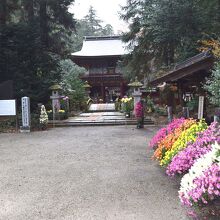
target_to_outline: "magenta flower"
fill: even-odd
[[[204,155],[211,150],[211,146],[216,140],[219,144],[220,142],[220,127],[217,123],[213,122],[208,128],[208,129],[200,133],[194,143],[189,143],[187,147],[176,155],[172,160],[168,167],[167,168],[166,172],[169,176],[173,176],[176,174],[183,174],[187,172],[195,162],[197,159]]]
[[[184,195],[184,192],[179,194],[181,201],[184,205],[191,206],[196,203],[207,204],[208,202],[213,200],[219,198],[220,194],[220,166],[218,163],[214,163],[214,164],[202,173],[204,174],[200,176],[193,181],[196,187],[191,190],[192,191],[187,192],[187,195]]]
[[[143,104],[139,101],[136,105],[134,111],[135,109],[135,115],[137,118],[145,116],[144,115],[144,111]]]
[[[180,119],[175,119],[169,124],[165,127],[160,129],[156,134],[151,140],[149,146],[151,148],[153,148],[157,146],[159,142],[169,134],[173,132],[175,129],[179,127],[184,123],[185,119],[183,118],[178,118]]]

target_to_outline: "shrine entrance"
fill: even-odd
[[[106,36],[98,37],[85,37],[82,48],[81,50],[72,54],[72,60],[78,65],[86,69],[85,74],[80,78],[85,82],[86,80],[91,87],[90,90],[91,91],[90,96],[93,99],[94,103],[113,103],[116,99],[118,97],[122,98],[125,94],[128,88],[126,79],[123,77],[123,73],[119,63],[124,55],[128,53],[126,46],[123,42],[120,36]]]
[[[91,104],[89,108],[89,111],[92,112],[110,112],[115,111],[115,104],[113,103],[104,103],[102,104]]]
[[[88,83],[91,87],[90,92],[90,96],[96,104],[103,103],[112,103],[118,98],[122,98],[125,94],[128,89],[127,83],[123,77],[118,75],[104,75],[102,76],[83,76],[82,79],[83,81],[87,81]]]

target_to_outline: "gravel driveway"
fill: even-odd
[[[163,171],[151,159],[152,152],[147,149],[147,142],[157,129],[153,127],[138,130],[131,126],[117,126],[113,127],[79,127],[57,128],[46,131],[27,134],[0,134],[0,220],[28,220],[43,219],[70,220],[115,220],[180,220],[188,219],[179,201],[177,192],[179,187],[178,181],[172,180],[165,175]]]

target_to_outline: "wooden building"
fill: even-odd
[[[204,95],[205,97],[205,93],[201,85],[205,82],[206,78],[206,77],[210,76],[211,71],[213,67],[214,61],[214,59],[210,52],[203,52],[181,63],[176,65],[172,70],[161,76],[156,78],[151,81],[151,85],[156,86],[167,83],[166,84],[177,87],[177,93],[178,97],[177,98],[179,102],[178,104],[184,105],[184,101],[187,101],[187,99],[194,98],[195,96]]]
[[[123,97],[127,89],[127,83],[123,76],[121,71],[118,65],[118,63],[127,52],[123,43],[119,36],[105,36],[103,37],[85,37],[81,51],[76,52],[72,54],[72,60],[78,65],[87,69],[83,77],[82,76],[83,81],[87,81],[91,86],[91,92],[90,96],[95,100],[101,100],[104,102],[109,102],[113,101],[118,96]]]

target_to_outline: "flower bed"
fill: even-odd
[[[172,149],[173,144],[177,141],[179,137],[182,133],[184,131],[190,127],[194,124],[196,123],[196,121],[191,119],[185,119],[181,125],[180,123],[180,126],[176,128],[161,140],[157,143],[157,147],[154,153],[154,158],[155,158],[160,161],[164,158],[165,154],[168,150]],[[166,126],[169,127],[169,126],[170,125]]]
[[[176,174],[182,174],[186,173],[195,162],[196,160],[211,150],[211,145],[216,141],[220,142],[220,126],[216,123],[212,123],[208,128],[208,129],[198,135],[198,137],[194,143],[189,143],[186,148],[174,157],[168,167],[166,173],[170,176],[172,176]]]
[[[183,124],[185,120],[184,118],[179,118],[181,119],[174,119],[167,127],[160,129],[152,139],[150,142],[150,146],[151,148],[155,148],[157,147],[159,142],[163,139],[169,134],[173,132],[176,128],[178,128]]]
[[[184,175],[181,181],[181,184],[179,192],[180,199],[183,204],[188,206],[192,206],[194,204],[199,204],[201,203],[206,204],[210,201],[215,199],[220,196],[220,145],[216,142],[212,147],[211,151],[207,153],[197,160],[196,161],[187,174]]]
[[[208,128],[206,123],[202,120],[198,122],[191,119],[176,119],[165,128],[160,129],[150,142],[150,147],[155,149],[153,158],[159,161],[160,165],[166,167],[166,173],[170,176],[179,175],[183,175],[179,192],[179,196],[182,204],[191,207],[207,207],[214,202],[220,201],[220,125],[217,123],[212,123]],[[213,213],[217,214],[213,210]]]
[[[203,131],[207,128],[207,124],[203,121],[201,119],[201,121],[193,123],[191,126],[182,132],[178,138],[174,143],[172,147],[166,152],[164,157],[161,161],[160,164],[163,166],[167,166],[171,162],[173,157],[179,152],[186,147],[188,143],[192,143],[195,142],[199,132]]]

